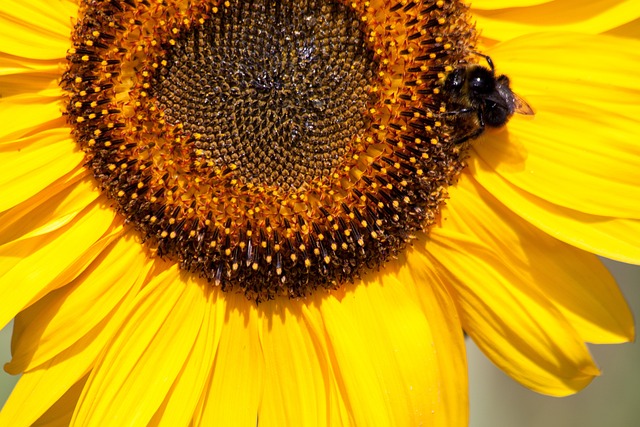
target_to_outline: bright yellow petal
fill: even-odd
[[[32,427],[69,427],[75,407],[77,401],[86,381],[87,376],[72,386],[56,403],[33,424]]]
[[[0,128],[0,143],[11,142],[34,134],[42,130],[59,129],[60,134],[68,138],[69,134],[68,129],[66,135],[62,130],[66,126],[61,114],[60,92],[58,88],[50,92],[46,92],[39,94],[29,94],[17,95],[5,98],[0,98],[0,115],[3,119],[3,124]]]
[[[203,318],[206,301],[202,287],[184,284],[179,268],[175,266],[164,271],[150,281],[137,297],[134,306],[121,329],[109,344],[105,353],[97,361],[78,404],[73,423],[81,425],[119,426],[125,424],[146,425],[160,406],[183,366],[198,333]]]
[[[0,214],[0,245],[13,241],[39,236],[55,230],[69,223],[85,208],[99,197],[100,193],[97,189],[94,181],[85,176],[89,173],[84,169],[78,169],[75,173],[67,174],[31,198],[26,200],[13,208]]]
[[[588,385],[598,371],[589,356],[588,351],[570,325],[552,305],[538,291],[514,292],[508,288],[510,284],[520,279],[495,269],[498,259],[483,262],[477,257],[470,258],[461,255],[469,250],[480,251],[480,247],[474,247],[473,242],[461,242],[465,245],[431,245],[434,250],[440,251],[443,257],[458,258],[444,264],[443,268],[468,271],[457,271],[449,277],[463,313],[462,320],[465,330],[489,358],[510,376],[530,389],[546,394],[560,396],[574,393]],[[549,347],[549,342],[559,342],[557,347]]]
[[[259,322],[257,308],[241,294],[226,294],[224,298],[226,305],[226,311],[219,312],[220,318],[224,320],[208,390],[201,400],[194,417],[194,425],[253,427],[257,425],[259,403],[263,393],[263,388],[265,365],[258,333]]]
[[[69,47],[69,38],[72,27],[72,18],[76,16],[78,7],[73,1],[65,0],[31,0],[27,2],[16,0],[3,0],[0,4],[0,50],[15,56],[43,59],[64,58],[66,51]]]
[[[508,265],[523,271],[530,286],[535,287],[555,305],[577,331],[583,341],[603,343],[625,342],[633,339],[634,331],[633,317],[623,295],[608,271],[595,256],[563,243],[534,227],[508,209],[475,182],[471,176],[465,174],[456,187],[451,190],[452,199],[448,205],[445,227],[461,235],[474,236]],[[441,230],[435,229],[436,237]]]
[[[512,185],[495,173],[486,173],[490,168],[480,159],[474,158],[469,163],[469,171],[479,183],[510,209],[532,224],[554,237],[588,252],[625,263],[640,264],[640,247],[637,243],[637,238],[640,234],[640,221],[590,215],[570,209],[555,205],[525,192]]]
[[[328,365],[326,360],[322,360],[323,353],[317,354],[314,345],[314,338],[305,324],[300,305],[285,300],[266,303],[259,307],[261,314],[260,340],[265,360],[265,386],[259,410],[259,421],[265,425],[329,425],[327,402],[329,387],[324,381],[328,376]]]
[[[497,70],[510,76],[514,90],[528,100],[531,95],[539,96],[544,95],[555,100],[561,109],[576,103],[594,106],[607,111],[608,120],[614,120],[619,116],[636,119],[640,110],[640,82],[637,78],[637,71],[640,66],[640,40],[628,39],[610,36],[567,33],[541,33],[519,37],[491,47],[488,52],[496,64]],[[584,115],[600,119],[598,112],[584,111]],[[531,102],[532,106],[539,112],[544,109]]]
[[[562,313],[548,298],[544,291],[556,284],[553,277],[544,275],[547,268],[561,273],[561,268],[551,266],[546,253],[540,253],[537,245],[546,242],[537,240],[534,228],[520,227],[517,220],[501,224],[499,212],[492,212],[470,189],[459,184],[459,188],[451,188],[451,205],[443,214],[444,227],[433,229],[427,250],[442,266],[462,311],[462,319],[465,330],[492,361],[511,376],[526,386],[541,393],[556,395],[571,394],[585,387],[598,372],[581,338]],[[619,319],[609,311],[616,307],[605,306],[606,310],[601,309],[593,315],[598,317],[603,312],[610,318]],[[551,293],[561,300],[565,295],[561,291]],[[589,295],[589,291],[567,290],[582,295]],[[566,273],[557,283],[562,287],[562,279],[572,278]],[[621,328],[611,320],[616,332]],[[509,245],[511,239],[518,244]],[[532,231],[535,237],[527,236]]]
[[[509,126],[509,131],[491,135],[473,145],[474,154],[469,163],[477,162],[479,157],[488,168],[474,167],[478,174],[498,174],[513,185],[528,193],[557,205],[594,215],[624,218],[640,219],[640,166],[640,150],[636,150],[636,137],[640,128],[638,122],[621,117],[615,118],[594,107],[581,106],[577,104],[561,106],[553,98],[532,98],[540,109],[534,121],[515,120]]]
[[[186,361],[175,382],[172,386],[165,400],[148,425],[154,426],[187,426],[192,420],[198,404],[202,397],[208,384],[208,380],[214,365],[215,356],[223,324],[223,316],[225,305],[220,294],[217,290],[206,294],[208,300],[205,305],[205,314],[195,342]],[[186,286],[195,286],[193,282],[189,281]]]
[[[420,302],[424,313],[428,316],[432,338],[438,342],[437,346],[447,351],[436,351],[436,357],[441,371],[439,384],[440,388],[440,397],[444,410],[433,425],[468,425],[468,396],[466,371],[467,365],[465,344],[461,334],[462,327],[457,308],[451,294],[443,283],[435,265],[422,255],[420,247],[416,245],[408,249],[407,256],[408,271],[415,283],[416,300]],[[431,313],[443,313],[442,319],[431,318]]]
[[[71,346],[91,331],[106,318],[113,315],[113,311],[122,304],[134,283],[145,274],[145,253],[138,242],[122,237],[105,250],[83,273],[67,286],[51,293],[37,303],[33,307],[37,314],[30,321],[28,327],[23,330],[18,339],[14,336],[12,368],[19,372],[35,368]]]
[[[516,116],[505,131],[489,134],[474,145],[474,150],[489,165],[489,169],[475,168],[478,174],[499,174],[520,189],[557,205],[595,215],[625,218],[640,218],[640,188],[637,184],[640,177],[640,150],[636,149],[635,139],[640,131],[640,122],[636,119],[640,111],[640,86],[635,76],[640,64],[640,54],[635,54],[629,43],[640,51],[640,42],[631,41],[623,42],[614,38],[567,35],[566,46],[553,52],[553,38],[546,36],[536,36],[502,45],[494,51],[518,64],[508,71],[519,77],[518,86],[530,92],[546,90],[547,96],[527,96],[528,100],[537,110],[537,115],[530,120]],[[538,66],[529,58],[537,50],[548,52],[545,65]],[[578,77],[574,70],[577,59],[587,55],[593,61],[586,65]],[[527,59],[511,57],[522,51],[527,51]],[[602,64],[618,64],[607,69]],[[612,45],[603,45],[603,39]]]
[[[120,232],[112,227],[116,213],[93,203],[84,213],[69,224],[45,235],[7,244],[0,246],[0,292],[3,296],[4,308],[0,313],[0,325],[4,325],[20,311],[38,300],[51,291],[63,286],[83,270],[87,263],[91,262]]]
[[[324,379],[327,389],[326,399],[327,403],[327,425],[336,426],[349,426],[354,425],[353,412],[348,408],[341,388],[342,380],[339,378],[338,371],[333,354],[330,338],[326,332],[323,319],[322,314],[318,309],[322,299],[327,296],[320,294],[310,299],[301,305],[304,321],[314,343],[318,360],[324,365],[326,361],[328,370]]]
[[[55,89],[57,87],[62,65],[56,60],[43,61],[14,57],[0,52],[0,95],[4,98],[27,93],[38,94],[43,91]]]
[[[56,418],[55,407],[60,406],[64,409],[64,402],[57,402],[69,398],[68,391],[74,387],[74,383],[84,377],[90,371],[99,355],[120,327],[124,319],[128,316],[136,296],[144,283],[150,265],[144,257],[137,261],[144,264],[144,271],[136,277],[135,283],[128,281],[121,283],[128,287],[128,293],[115,308],[84,336],[79,339],[68,348],[56,355],[49,361],[35,369],[23,373],[21,378],[0,415],[0,425],[29,426],[48,409],[47,417]],[[21,347],[20,341],[27,339],[25,335],[30,333],[29,328],[37,326],[36,320],[41,318],[40,313],[50,302],[60,298],[61,291],[50,294],[18,315],[15,322],[13,339],[17,346]],[[28,355],[21,359],[20,354],[16,354],[14,359],[4,367],[8,372],[18,374],[28,363]],[[75,401],[69,403],[75,407],[78,395],[74,394]],[[29,407],[30,411],[24,411],[24,407]],[[91,286],[91,282],[84,285]]]
[[[608,31],[605,34],[613,36],[640,39],[640,18],[639,18],[628,22],[628,23]]]
[[[28,58],[19,56],[15,56],[0,50],[0,76],[4,76],[16,74],[29,73],[42,73],[57,74],[59,79],[59,71],[64,69],[64,65],[59,58],[49,59]]]
[[[416,284],[406,267],[398,272],[397,263],[386,265],[385,274],[370,274],[362,283],[323,299],[319,305],[331,350],[333,367],[344,401],[353,418],[353,425],[466,425],[467,421],[465,365],[451,362],[464,361],[461,332],[456,326],[457,316],[452,304],[435,282]],[[440,353],[449,355],[449,362],[443,364]],[[433,309],[425,313],[423,302]],[[420,293],[413,288],[424,286]],[[426,300],[417,296],[425,294]],[[456,393],[455,400],[448,399]],[[458,345],[447,345],[454,342]]]
[[[72,349],[77,352],[75,355],[68,351],[48,362],[39,369],[31,372],[24,373],[19,380],[0,413],[0,425],[16,427],[28,427],[33,425],[35,421],[49,410],[60,399],[87,373],[91,363],[102,348],[93,344],[93,336],[84,338]],[[103,341],[97,341],[96,343],[105,345]],[[49,417],[56,416],[50,412]],[[89,362],[88,357],[93,357]],[[30,408],[26,412],[25,408]]]
[[[481,28],[483,37],[494,40],[506,40],[526,34],[557,31],[578,32],[598,34],[625,24],[640,16],[640,9],[637,0],[632,0],[612,2],[593,0],[589,1],[581,0],[559,0],[544,2],[534,2],[542,4],[523,7],[516,0],[510,8],[506,3],[507,8],[482,10],[488,5],[484,2],[479,2],[477,9],[472,1],[474,17],[477,22],[477,28]]]
[[[0,211],[4,211],[27,199],[45,188],[52,182],[81,165],[84,160],[83,152],[79,151],[62,129],[56,129],[25,138],[12,144],[0,144],[1,159],[0,166],[3,172],[0,176],[0,192],[4,195],[0,201]]]

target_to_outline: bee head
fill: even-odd
[[[493,93],[495,91],[496,83],[496,79],[494,73],[490,70],[484,67],[478,65],[474,65],[467,68],[467,75],[466,77],[470,95],[485,95]]]
[[[462,97],[467,97],[472,103],[476,104],[484,99],[488,95],[492,93],[496,90],[496,78],[493,71],[479,65],[464,65],[454,70],[447,75],[443,84],[443,89],[451,96],[456,95]]]

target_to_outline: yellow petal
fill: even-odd
[[[494,269],[499,260],[491,260],[483,264],[479,258],[468,258],[460,255],[465,251],[482,249],[462,240],[465,249],[460,245],[433,245],[434,250],[440,251],[443,257],[457,257],[459,261],[446,262],[443,268],[457,270],[450,277],[463,313],[462,320],[465,330],[488,357],[510,376],[532,390],[551,395],[560,396],[575,393],[589,384],[598,371],[581,341],[571,326],[551,304],[538,291],[514,292],[507,287],[519,278]],[[558,342],[557,346],[548,347],[550,342]],[[464,268],[469,270],[460,272]]]
[[[3,297],[3,308],[0,312],[0,325],[4,325],[20,311],[51,291],[64,285],[78,273],[84,264],[92,261],[105,246],[98,245],[95,252],[90,249],[104,237],[107,245],[113,238],[109,232],[116,214],[110,209],[106,209],[93,203],[84,213],[69,224],[45,235],[7,244],[0,246],[0,293]]]
[[[258,334],[259,321],[256,306],[240,294],[225,294],[226,310],[221,312],[224,323],[220,337],[208,389],[199,403],[194,419],[194,425],[253,427],[257,425],[259,403],[263,393],[264,371],[264,360]]]
[[[60,90],[57,89],[47,97],[43,94],[29,94],[17,95],[0,99],[0,115],[3,119],[2,127],[0,127],[0,143],[16,140],[29,135],[33,135],[36,131],[52,129],[61,129],[65,128],[65,122],[61,115]],[[65,135],[63,130],[60,134],[68,138],[70,132],[67,130]]]
[[[128,316],[136,296],[145,282],[150,263],[143,259],[137,262],[144,262],[144,272],[137,277],[135,283],[127,282],[129,289],[127,295],[112,311],[84,336],[40,367],[24,373],[0,414],[0,425],[30,426],[36,418],[48,411],[46,417],[52,418],[56,416],[54,412],[56,407],[61,406],[64,410],[66,399],[75,399],[67,404],[75,405],[78,395],[69,396],[69,390],[75,388],[74,384],[85,376],[92,368],[98,356],[120,328],[123,321]],[[40,309],[44,309],[49,302],[55,302],[56,297],[53,292],[36,304],[18,315],[14,327],[13,340],[18,343],[25,338],[24,335],[29,333],[29,328],[38,326],[34,321],[39,318]],[[26,363],[16,358],[4,367],[10,373],[19,374]],[[24,411],[24,407],[29,407],[30,411]]]
[[[56,60],[43,61],[39,60],[29,60],[24,58],[14,57],[0,52],[0,88],[2,88],[0,94],[5,98],[16,95],[23,94],[37,94],[43,91],[55,89],[61,72],[61,64]]]
[[[473,158],[469,163],[469,171],[479,183],[511,210],[519,215],[527,221],[554,237],[589,252],[625,263],[640,264],[640,247],[637,243],[636,236],[640,235],[640,221],[590,215],[570,209],[555,205],[521,190],[507,182],[497,174],[485,172],[490,169],[480,158]]]
[[[329,425],[327,403],[329,385],[325,383],[329,368],[323,353],[317,354],[314,345],[315,339],[305,324],[300,304],[293,304],[287,300],[269,302],[259,307],[261,313],[259,333],[265,361],[265,386],[259,410],[259,421],[265,425]]]
[[[637,120],[631,121],[621,117],[615,118],[593,107],[575,105],[569,106],[559,106],[556,99],[533,97],[540,111],[534,121],[519,120],[509,125],[509,134],[491,135],[474,145],[474,150],[489,168],[475,168],[478,174],[498,174],[516,187],[554,204],[593,215],[640,219],[640,152],[637,148],[635,138],[640,130]]]
[[[322,313],[318,309],[322,299],[326,298],[326,295],[320,294],[311,298],[300,306],[305,324],[309,331],[315,346],[317,357],[321,364],[327,363],[327,372],[324,379],[327,389],[326,399],[327,405],[327,425],[336,426],[347,426],[354,425],[354,421],[352,412],[347,406],[346,398],[341,390],[342,381],[339,377],[337,365],[335,363],[331,343],[325,329]]]
[[[628,23],[610,30],[604,34],[620,37],[625,37],[629,38],[640,39],[640,18],[628,22]]]
[[[206,299],[200,286],[186,286],[179,269],[175,266],[164,271],[150,281],[137,297],[133,307],[120,330],[109,344],[107,350],[97,361],[78,404],[73,423],[80,425],[120,425],[126,424],[146,425],[158,409],[183,366],[196,338],[203,318]]]
[[[0,425],[15,426],[31,426],[33,422],[51,408],[78,381],[87,374],[96,358],[110,337],[104,334],[90,334],[80,340],[70,348],[35,370],[23,373],[2,410],[0,414]],[[24,411],[27,406],[30,411]]]
[[[563,243],[534,227],[508,209],[465,174],[456,187],[451,190],[451,200],[446,211],[446,227],[462,235],[473,236],[507,264],[521,270],[527,276],[526,280],[548,298],[568,320],[584,341],[599,343],[625,342],[633,339],[634,331],[633,317],[624,297],[609,272],[595,256]]]
[[[94,181],[86,177],[87,173],[86,169],[79,169],[64,176],[53,183],[32,198],[28,199],[11,209],[0,214],[0,245],[13,241],[39,236],[55,230],[69,223],[85,208],[99,197],[100,193],[97,189]]]
[[[428,316],[433,339],[437,341],[439,348],[448,350],[434,352],[441,371],[439,380],[440,392],[439,396],[444,410],[433,425],[454,425],[468,426],[468,388],[466,372],[467,368],[466,351],[463,337],[461,333],[462,327],[458,311],[450,293],[443,283],[434,263],[430,262],[421,252],[421,247],[417,245],[407,249],[407,257],[408,272],[415,283],[416,300],[420,302],[424,313]],[[431,318],[431,313],[442,313],[442,318],[438,319]]]
[[[28,327],[14,338],[12,368],[21,371],[32,369],[42,364],[69,347],[91,331],[121,305],[135,282],[145,274],[145,253],[138,242],[122,237],[100,254],[84,272],[68,285],[51,293],[30,308],[37,313],[31,318]]]
[[[385,267],[385,273],[370,273],[361,285],[347,287],[344,291],[323,299],[319,307],[323,318],[332,357],[333,370],[338,380],[343,399],[353,419],[353,425],[466,425],[467,421],[465,364],[452,362],[464,361],[461,331],[457,324],[457,316],[454,307],[436,283],[416,283],[406,267],[401,270],[393,263]],[[428,313],[423,307],[423,303],[432,308]],[[446,362],[440,353],[450,357]],[[420,286],[423,294],[413,288]]]
[[[0,425],[18,427],[29,427],[50,408],[78,381],[87,373],[89,364],[86,358],[87,352],[82,351],[74,356],[69,351],[44,364],[41,369],[23,374],[16,385],[0,413]],[[74,350],[82,349],[92,346],[88,338],[78,343]],[[89,352],[95,356],[101,348]],[[25,408],[30,408],[26,412]]]
[[[75,406],[86,381],[87,377],[84,377],[70,388],[59,400],[32,425],[32,427],[65,427],[70,425]]]
[[[70,47],[69,37],[72,27],[72,17],[76,17],[78,6],[74,2],[66,0],[54,0],[50,1],[34,0],[27,2],[16,0],[3,0],[0,4],[0,49],[12,55],[40,59],[64,58],[66,50]]]
[[[442,265],[442,271],[455,294],[455,299],[459,304],[464,329],[492,361],[516,380],[538,392],[554,395],[571,394],[585,387],[598,372],[581,338],[570,323],[541,290],[556,285],[554,278],[545,276],[545,270],[551,266],[543,253],[541,257],[536,246],[540,242],[535,238],[528,238],[526,233],[532,230],[525,227],[513,228],[518,226],[517,220],[507,224],[500,224],[500,214],[509,214],[506,210],[491,212],[471,191],[460,184],[460,188],[451,188],[452,204],[443,214],[444,227],[432,229],[430,242],[426,246],[427,253]],[[540,284],[538,280],[549,280],[549,284]],[[509,246],[509,240],[514,240],[517,244]],[[503,240],[502,231],[507,233]]]
[[[173,427],[189,425],[203,394],[214,365],[214,360],[222,328],[225,304],[218,290],[208,292],[206,296],[208,299],[205,305],[205,314],[195,342],[186,361],[175,382],[172,386],[165,400],[148,425]],[[193,282],[189,280],[188,286],[194,286]]]
[[[527,34],[556,31],[578,32],[594,34],[598,34],[625,24],[639,17],[640,9],[635,1],[610,2],[602,1],[566,0],[545,2],[527,7],[519,7],[520,3],[514,2],[513,7],[491,10],[473,9],[478,28],[482,29],[482,36],[494,40],[505,40]],[[480,2],[478,7],[483,9],[483,2]]]
[[[0,413],[0,424],[4,426],[21,427],[50,426],[68,426],[78,397],[86,380],[86,376],[73,382],[69,382],[69,378],[75,378],[73,370],[65,376],[61,375],[60,369],[54,367],[53,370],[58,372],[51,374],[45,370],[23,375]],[[15,404],[20,399],[21,406]],[[64,390],[58,390],[63,384]],[[71,367],[69,364],[64,367]],[[28,412],[24,408],[29,408]]]
[[[28,58],[19,56],[15,56],[0,50],[0,76],[5,76],[9,75],[34,72],[56,74],[59,76],[59,72],[63,66],[59,58],[53,59]]]
[[[0,201],[0,211],[4,211],[22,202],[45,188],[52,182],[80,166],[84,160],[84,155],[77,148],[67,135],[63,136],[60,130],[51,130],[18,141],[12,144],[0,144],[0,151],[2,152],[0,166],[3,172],[0,176],[0,191],[3,195]],[[20,148],[14,148],[14,146],[23,144]]]
[[[608,120],[615,120],[617,115],[636,119],[640,110],[640,82],[637,78],[637,71],[640,66],[640,40],[628,39],[602,35],[545,32],[523,36],[494,46],[488,51],[500,72],[511,76],[513,89],[528,100],[531,95],[544,95],[555,100],[561,109],[576,103],[607,109],[613,117]],[[600,116],[597,111],[584,111],[583,115],[599,120]],[[544,109],[531,102],[532,106],[539,112]]]

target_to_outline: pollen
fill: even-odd
[[[419,230],[426,231],[436,223],[449,185],[454,183],[463,166],[464,150],[455,144],[456,132],[440,119],[444,110],[439,88],[442,76],[472,55],[476,36],[464,4],[457,1],[374,1],[296,0],[161,1],[86,0],[81,6],[61,85],[66,92],[68,121],[100,188],[153,253],[179,263],[182,268],[227,291],[239,291],[257,302],[278,297],[301,298],[318,291],[337,288],[399,254]]]

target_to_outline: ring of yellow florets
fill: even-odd
[[[416,231],[431,227],[446,196],[446,188],[462,169],[459,148],[452,143],[454,131],[440,122],[441,102],[438,92],[438,80],[466,56],[475,36],[462,3],[437,1],[386,3],[355,1],[347,4],[360,19],[365,40],[378,67],[367,90],[372,99],[363,114],[369,126],[351,139],[345,156],[328,176],[320,176],[295,188],[244,180],[234,163],[219,164],[193,158],[193,144],[202,136],[185,131],[185,123],[169,123],[152,87],[166,57],[181,35],[207,22],[210,17],[235,6],[231,3],[190,1],[188,7],[177,1],[148,2],[94,0],[84,2],[73,36],[74,45],[68,55],[69,64],[61,83],[67,94],[67,114],[76,139],[86,153],[88,165],[105,193],[159,254],[178,261],[184,269],[198,273],[225,290],[238,290],[259,301],[281,295],[299,298],[318,288],[334,288],[358,276],[364,269],[375,268],[402,249]]]

